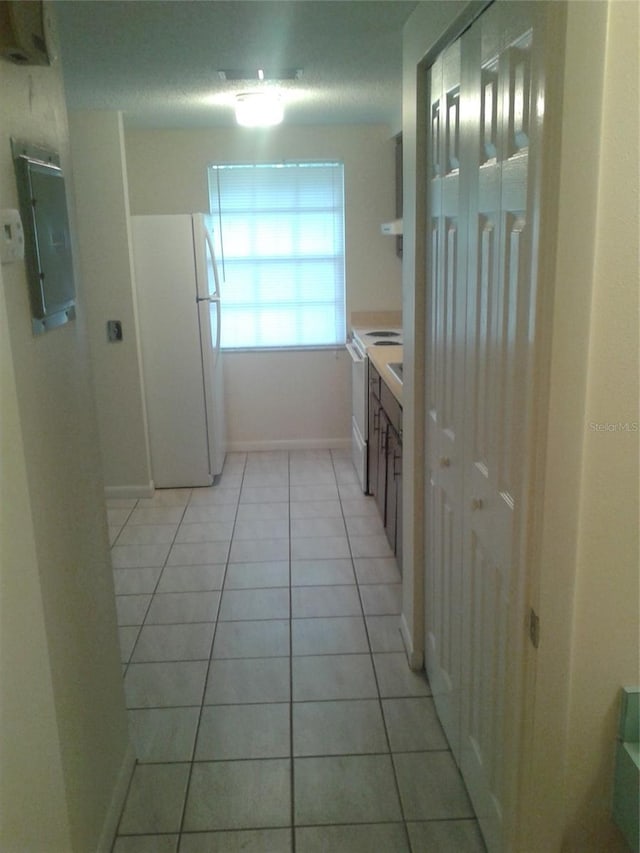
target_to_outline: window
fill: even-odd
[[[210,211],[220,220],[216,235],[219,264],[223,269],[221,347],[228,349],[338,346],[345,342],[344,200],[343,163],[300,162],[262,165],[214,165],[209,168]]]

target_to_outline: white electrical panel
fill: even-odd
[[[24,260],[24,234],[22,224],[18,210],[12,209],[4,209],[0,211],[0,260],[2,264],[7,264]]]

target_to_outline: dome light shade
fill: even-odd
[[[239,125],[249,127],[264,127],[276,125],[282,122],[284,114],[283,106],[279,95],[274,92],[264,91],[262,92],[249,92],[236,95],[236,119]]]

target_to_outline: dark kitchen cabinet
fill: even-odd
[[[368,448],[369,492],[375,497],[389,543],[401,570],[402,566],[402,408],[374,366],[369,361],[369,444]]]

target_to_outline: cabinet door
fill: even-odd
[[[387,428],[387,448],[385,464],[386,474],[385,515],[386,520],[385,525],[385,531],[391,550],[395,553],[396,547],[397,525],[397,483],[394,473],[394,461],[398,444],[398,436],[396,431],[390,422]]]
[[[387,482],[387,460],[389,443],[390,425],[389,420],[381,403],[378,403],[379,411],[379,435],[377,469],[377,483],[375,495],[377,505],[384,526],[386,527],[387,521],[387,506],[386,502]]]
[[[368,493],[376,497],[378,490],[378,475],[381,437],[380,432],[380,417],[381,405],[377,396],[371,391],[369,392],[368,437],[367,453],[368,461]]]

